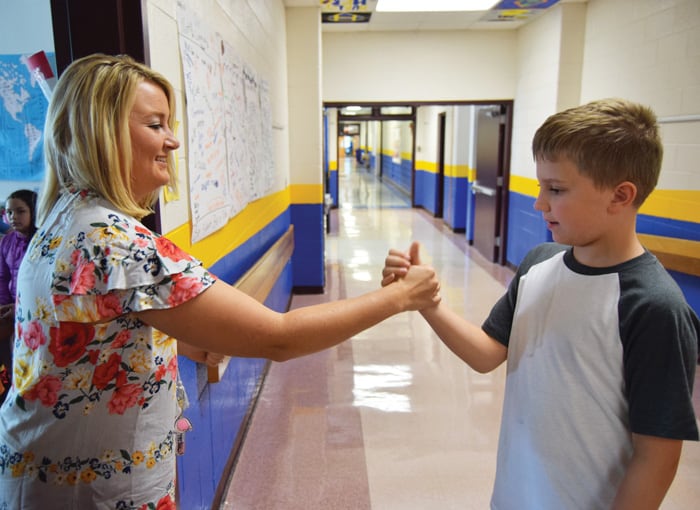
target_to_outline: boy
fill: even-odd
[[[507,359],[507,376],[495,484],[490,507],[495,510],[648,509],[659,507],[675,475],[683,440],[698,440],[698,432],[691,400],[700,323],[677,286],[653,255],[644,249],[635,235],[637,211],[658,181],[663,151],[655,116],[648,108],[619,99],[597,101],[554,114],[538,130],[532,143],[540,191],[533,207],[542,213],[555,242],[537,246],[525,257],[505,295],[498,301],[481,328],[464,320],[443,303],[420,312],[444,343],[477,372],[491,371]],[[402,276],[410,264],[419,264],[418,243],[413,243],[408,254],[391,249],[387,258],[382,286]]]

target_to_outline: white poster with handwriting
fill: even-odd
[[[180,30],[180,47],[187,101],[187,122],[190,201],[192,221],[192,243],[199,241],[226,225],[230,216],[230,209],[225,132],[225,120],[220,68],[217,50],[218,37],[201,22],[197,15],[182,4],[178,4],[178,22]]]
[[[244,61],[234,47],[208,28],[195,13],[181,1],[178,5],[178,23],[180,34],[180,51],[184,75],[188,125],[188,156],[191,216],[192,222],[192,243],[199,241],[222,227],[252,201],[264,196],[272,190],[275,177],[273,154],[272,115],[268,82],[260,79],[255,70]]]
[[[240,58],[231,45],[224,41],[222,48],[221,71],[225,110],[226,144],[229,183],[231,203],[231,218],[239,213],[251,200],[252,193],[249,183],[245,177],[245,170],[248,166],[246,142],[247,138],[245,125],[241,121],[245,116],[245,105],[243,75],[243,65]]]

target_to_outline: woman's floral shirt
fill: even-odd
[[[131,312],[174,307],[198,295],[212,284],[215,278],[202,267],[200,262],[91,193],[73,192],[62,195],[46,222],[33,238],[19,272],[14,351],[14,384],[0,412],[0,508],[45,509],[49,508],[174,509],[174,425],[177,411],[175,391],[177,376],[176,340],[139,321]]]

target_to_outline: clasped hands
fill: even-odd
[[[395,249],[390,249],[385,261],[385,266],[382,271],[382,278],[381,285],[384,287],[407,276],[412,266],[421,266],[419,251],[420,251],[420,244],[415,241],[411,243],[408,253]],[[435,285],[432,303],[422,308],[437,305],[441,299],[439,295],[440,285],[433,269],[425,266],[432,274],[431,282]]]

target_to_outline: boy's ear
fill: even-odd
[[[613,197],[610,206],[612,209],[611,211],[622,208],[632,206],[635,200],[637,193],[637,188],[635,184],[629,181],[624,181],[615,186],[613,193]]]

